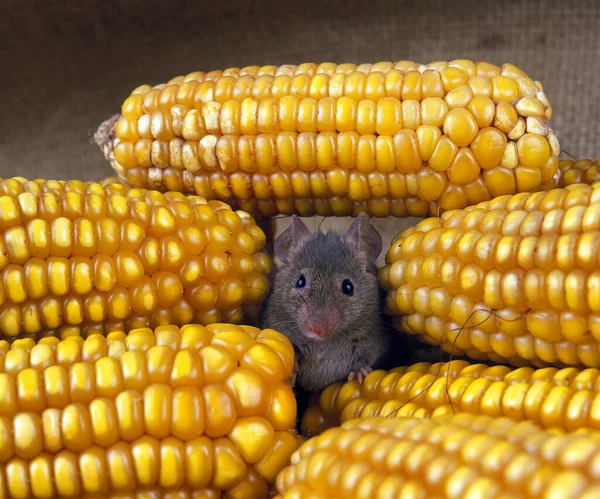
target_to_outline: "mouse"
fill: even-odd
[[[382,238],[365,213],[357,216],[345,234],[334,230],[311,232],[298,216],[292,215],[291,225],[275,240],[274,251],[281,263],[271,276],[272,286],[261,315],[262,327],[276,330],[286,335],[293,344],[295,353],[295,384],[304,391],[315,392],[337,381],[357,380],[360,384],[379,360],[383,358],[390,341],[382,328],[382,303],[378,284],[376,262],[382,250]]]

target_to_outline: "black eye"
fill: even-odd
[[[345,295],[352,296],[354,293],[354,287],[351,281],[347,279],[345,279],[342,283],[342,291]]]
[[[306,279],[304,275],[300,275],[297,280],[296,283],[296,288],[304,288],[306,285]]]

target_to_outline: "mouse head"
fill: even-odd
[[[276,277],[274,292],[280,294],[286,301],[279,306],[288,310],[286,319],[295,325],[294,330],[299,337],[305,340],[322,341],[351,328],[366,314],[379,313],[378,289],[375,263],[382,249],[382,238],[370,223],[366,214],[360,214],[345,234],[330,231],[326,233],[318,232],[312,234],[300,218],[293,216],[291,226],[279,236],[275,243],[275,253],[284,265]]]

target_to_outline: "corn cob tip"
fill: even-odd
[[[93,137],[94,142],[99,146],[107,160],[111,159],[114,148],[114,142],[116,138],[116,125],[121,116],[120,114],[115,114],[100,124]]]

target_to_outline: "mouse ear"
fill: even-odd
[[[285,264],[289,263],[289,258],[292,251],[304,243],[310,237],[310,232],[306,225],[301,220],[298,216],[293,215],[291,224],[276,240],[274,246],[275,253],[280,260]]]
[[[345,242],[350,245],[356,246],[362,252],[367,256],[370,263],[374,264],[381,253],[382,247],[382,239],[379,233],[369,221],[369,217],[363,212],[356,218],[347,232],[344,237]]]

